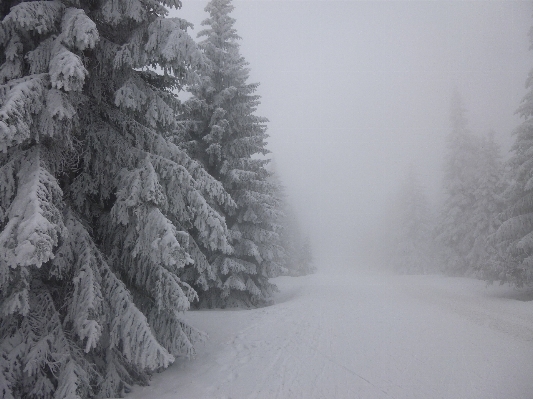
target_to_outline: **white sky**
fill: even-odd
[[[448,114],[451,92],[455,86],[462,95],[472,131],[481,135],[493,128],[506,152],[512,142],[511,131],[520,122],[514,113],[525,93],[524,82],[533,63],[533,54],[529,52],[528,31],[533,22],[533,6],[527,2],[497,1],[424,1],[302,1],[247,0],[233,2],[237,32],[242,37],[241,53],[250,64],[252,82],[260,82],[259,92],[263,102],[257,114],[269,118],[269,146],[290,198],[314,244],[317,257],[348,257],[362,245],[366,245],[373,226],[379,222],[385,204],[403,177],[409,163],[415,163],[431,197],[436,197],[442,181],[441,173],[444,139],[449,127]],[[173,14],[194,23],[193,38],[201,28],[200,23],[207,15],[203,10],[208,1],[183,0],[183,8]]]

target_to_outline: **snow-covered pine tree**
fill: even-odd
[[[316,267],[313,263],[313,258],[311,246],[311,242],[309,236],[305,236],[300,242],[299,249],[298,265],[299,265],[298,269],[299,275],[306,275],[314,273],[317,271]]]
[[[294,209],[283,195],[282,200],[283,210],[281,219],[279,221],[281,228],[280,234],[281,240],[281,244],[284,249],[285,254],[284,261],[284,273],[293,276],[300,276],[310,274],[317,271],[312,262],[313,258],[311,245],[309,237],[303,235],[301,227],[298,218]]]
[[[0,399],[114,397],[123,395],[132,383],[145,383],[150,372],[169,366],[176,356],[191,356],[194,342],[203,335],[180,320],[180,315],[196,297],[196,291],[178,277],[183,267],[191,263],[191,242],[188,231],[193,231],[198,242],[207,248],[231,254],[224,217],[214,208],[230,209],[236,205],[220,184],[167,138],[180,126],[176,122],[180,105],[173,91],[189,81],[203,57],[186,31],[190,24],[180,19],[167,19],[164,5],[178,7],[179,1],[132,0],[56,1],[1,1],[0,8]]]
[[[473,234],[471,215],[476,199],[474,194],[475,178],[478,144],[476,138],[468,129],[465,113],[459,93],[455,91],[452,99],[451,116],[451,131],[447,138],[447,156],[445,166],[444,186],[445,196],[441,217],[437,230],[437,241],[441,243],[445,250],[445,271],[450,274],[459,275],[465,274],[468,268],[467,257],[474,244],[475,238]]]
[[[313,258],[311,244],[309,237],[303,235],[297,214],[289,201],[280,177],[277,172],[274,159],[269,165],[270,176],[269,179],[274,185],[276,195],[280,202],[281,210],[278,217],[277,224],[281,227],[279,231],[279,241],[284,251],[284,255],[281,259],[284,267],[281,273],[293,276],[300,276],[315,273],[317,268],[312,264]]]
[[[235,20],[229,15],[234,8],[229,0],[211,0],[205,9],[209,16],[202,24],[206,28],[199,33],[199,45],[208,61],[207,66],[200,75],[200,81],[190,87],[192,97],[187,104],[188,112],[184,118],[194,121],[187,137],[187,147],[191,155],[203,163],[211,175],[220,180],[237,204],[237,211],[223,211],[233,239],[234,252],[231,256],[209,248],[202,248],[212,268],[208,277],[199,276],[197,280],[203,284],[196,284],[201,298],[207,306],[255,305],[269,299],[275,287],[268,278],[278,275],[282,269],[283,248],[279,244],[279,227],[277,223],[280,208],[274,185],[268,180],[269,174],[265,167],[269,161],[259,157],[268,153],[266,146],[266,119],[254,114],[261,98],[255,94],[258,84],[247,83],[249,72],[246,62],[239,52],[238,36],[234,27]]]
[[[283,273],[293,276],[299,275],[299,250],[301,239],[301,233],[296,214],[291,206],[287,203],[285,198],[282,198],[283,202],[283,214],[279,222],[282,227],[280,232],[281,242],[285,252],[284,267],[287,270]]]
[[[269,180],[275,189],[276,196],[279,200],[281,205],[281,211],[278,217],[277,223],[280,227],[279,234],[279,243],[283,249],[284,255],[281,259],[283,267],[282,274],[294,276],[300,276],[310,274],[316,272],[316,267],[312,264],[313,256],[309,236],[304,237],[301,228],[297,215],[294,209],[291,205],[285,192],[285,188],[277,172],[275,160],[273,158],[268,166],[270,174]]]
[[[475,200],[469,216],[471,223],[471,234],[474,238],[474,244],[467,256],[468,267],[482,277],[485,268],[490,268],[497,255],[493,246],[488,239],[494,234],[501,223],[500,216],[504,206],[503,195],[505,188],[504,170],[501,160],[500,149],[494,138],[494,132],[490,132],[481,138],[477,153],[478,157],[476,163],[474,187],[473,193]]]
[[[406,178],[399,191],[395,206],[397,214],[395,216],[397,226],[393,227],[392,233],[394,237],[391,263],[393,268],[396,272],[410,274],[423,274],[434,269],[435,256],[433,252],[434,246],[431,238],[432,232],[431,216],[427,199],[415,168],[411,164]]]
[[[499,261],[492,262],[490,269],[483,270],[485,277],[490,281],[508,282],[520,286],[533,284],[533,147],[533,69],[526,80],[526,87],[528,91],[516,113],[524,120],[514,131],[515,141],[511,150],[512,156],[508,164],[510,170],[507,180],[509,184],[505,197],[505,209],[502,215],[503,222],[492,239],[492,244],[499,249]],[[530,32],[530,42],[533,46],[533,28]]]

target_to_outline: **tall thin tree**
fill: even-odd
[[[474,243],[475,238],[472,234],[471,223],[471,213],[476,199],[474,193],[475,169],[477,154],[477,146],[476,139],[469,130],[460,94],[455,90],[452,100],[451,113],[451,129],[447,139],[447,152],[444,181],[445,199],[437,232],[437,239],[443,246],[445,250],[445,271],[452,274],[466,274],[468,267],[467,257]]]
[[[496,231],[501,223],[500,215],[504,208],[504,193],[506,186],[504,175],[504,168],[501,160],[500,149],[495,140],[494,132],[490,132],[479,140],[478,157],[476,164],[473,192],[475,200],[469,216],[471,223],[471,234],[474,238],[474,244],[468,253],[467,260],[470,269],[474,271],[479,275],[483,275],[493,262],[496,255],[495,249],[489,239]]]
[[[204,164],[211,175],[220,180],[237,204],[236,211],[224,212],[233,239],[234,253],[230,255],[211,250],[207,251],[212,273],[206,277],[199,276],[197,281],[202,282],[197,288],[205,290],[201,295],[210,306],[222,306],[241,303],[258,304],[269,299],[275,287],[268,278],[278,275],[282,267],[283,248],[279,244],[279,227],[277,222],[280,206],[274,185],[269,179],[269,173],[265,167],[269,161],[261,157],[269,152],[266,148],[266,119],[254,114],[261,98],[255,93],[259,84],[248,83],[249,72],[246,61],[239,53],[238,36],[234,27],[235,20],[229,15],[234,8],[229,0],[211,0],[205,9],[210,15],[202,24],[206,28],[199,33],[199,46],[208,61],[207,67],[200,74],[200,81],[189,88],[193,96],[187,103],[189,111],[185,118],[195,121],[189,132],[188,142],[189,153]]]
[[[433,243],[431,238],[432,228],[431,218],[428,200],[419,179],[417,171],[411,164],[405,180],[401,186],[396,201],[396,225],[392,234],[394,235],[392,263],[393,269],[398,272],[411,274],[422,273],[422,274],[434,269]]]
[[[533,284],[533,142],[533,70],[525,81],[528,92],[523,99],[521,104],[516,112],[524,121],[514,130],[515,141],[512,147],[512,156],[509,162],[510,173],[508,179],[510,185],[506,193],[506,202],[503,214],[503,221],[493,238],[493,245],[500,250],[499,254],[500,260],[493,263],[491,269],[487,271],[487,279],[492,280],[498,280],[502,282],[510,282],[519,285]],[[530,30],[530,42],[533,46],[533,30]]]

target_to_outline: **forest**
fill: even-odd
[[[205,6],[206,16],[196,37],[191,22],[173,15],[183,7],[179,0],[94,0],[12,1],[0,0],[0,399],[39,398],[109,398],[126,396],[135,385],[149,385],[151,378],[182,358],[194,358],[197,346],[209,338],[183,315],[194,309],[265,309],[274,304],[279,276],[307,276],[317,272],[316,249],[330,245],[339,238],[327,233],[335,228],[335,218],[346,218],[341,210],[331,219],[319,245],[311,236],[318,233],[300,220],[299,208],[288,196],[283,173],[269,147],[268,119],[259,115],[262,85],[250,82],[251,67],[242,54],[231,0],[210,0]],[[385,210],[381,229],[371,243],[381,270],[411,275],[443,274],[524,288],[533,286],[533,78],[527,77],[526,94],[516,111],[522,122],[515,128],[510,153],[504,154],[494,132],[481,135],[472,132],[460,86],[452,92],[444,149],[444,170],[439,201],[430,200],[416,164],[411,165]],[[358,241],[351,235],[344,235],[337,244]],[[315,195],[320,198],[322,187],[314,187]],[[327,273],[327,265],[320,264],[319,271]]]
[[[310,272],[309,254],[295,224],[285,223],[283,189],[268,169],[266,119],[253,114],[258,103],[257,84],[249,83],[247,65],[239,50],[229,0],[215,0],[206,7],[210,15],[197,43],[188,35],[189,22],[178,18],[165,18],[167,7],[180,7],[179,1],[113,1],[73,3],[57,1],[1,2],[0,17],[1,66],[0,73],[0,290],[0,383],[2,399],[30,398],[121,397],[133,383],[146,383],[150,373],[168,367],[178,356],[191,356],[204,334],[181,320],[180,314],[192,307],[258,306],[267,303],[276,287],[268,280],[283,273],[300,274]],[[177,94],[185,89],[191,97],[182,103]]]
[[[465,111],[459,92],[455,92],[452,100],[450,116],[451,128],[446,140],[446,150],[443,186],[444,197],[438,206],[431,205],[413,165],[409,171],[394,200],[396,209],[390,212],[390,226],[395,226],[387,244],[390,268],[402,273],[431,273],[440,272],[448,275],[476,277],[491,282],[508,283],[519,287],[531,284],[531,250],[533,227],[530,223],[533,208],[530,208],[531,172],[528,168],[531,136],[530,123],[533,107],[528,94],[517,111],[524,121],[514,132],[515,140],[509,160],[504,162],[501,149],[497,142],[493,130],[482,136],[471,133]]]

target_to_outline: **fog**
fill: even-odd
[[[471,131],[482,135],[492,128],[506,155],[512,141],[511,131],[520,121],[514,113],[525,93],[524,83],[533,60],[530,53],[527,33],[533,21],[531,3],[506,1],[484,2],[445,2],[273,1],[234,1],[237,33],[242,37],[241,53],[250,64],[250,82],[260,82],[258,93],[263,98],[257,114],[269,118],[269,147],[288,195],[313,243],[317,263],[354,263],[352,259],[365,253],[383,222],[382,214],[410,164],[415,164],[432,200],[438,201],[442,178],[442,167],[446,135],[449,130],[449,107],[451,94],[455,88],[462,94]],[[201,28],[200,22],[206,17],[204,0],[184,0],[182,9],[172,13],[195,24],[194,37]]]

